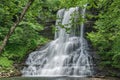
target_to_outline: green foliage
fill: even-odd
[[[5,50],[3,54],[3,56],[7,57],[12,60],[15,60],[17,62],[21,61],[21,60],[30,49],[33,49],[38,45],[46,43],[47,40],[48,42],[48,40],[39,35],[37,31],[41,30],[42,28],[42,26],[36,26],[31,23],[27,24],[20,24],[19,27],[17,27],[14,33],[9,40],[9,42],[5,48]]]
[[[49,40],[40,35],[39,32],[44,29],[44,24],[39,24],[38,19],[41,11],[42,13],[42,9],[43,1],[41,0],[35,0],[35,1],[27,12],[28,13],[24,16],[23,20],[18,26],[15,30],[13,34],[10,38],[2,54],[3,57],[0,57],[0,65],[3,67],[11,67],[13,62],[15,63],[16,61],[17,63],[19,62],[25,57],[28,51],[32,50],[38,46],[39,45],[44,44]],[[30,0],[10,0],[4,1],[6,0],[0,0],[0,3],[3,3],[1,4],[0,5],[0,45],[1,45],[3,40],[5,36],[6,35],[13,24],[17,19],[24,7],[24,6],[28,3],[26,2]]]
[[[7,67],[5,68],[10,67],[13,65],[13,61],[7,59],[9,58],[5,57],[0,57],[0,66],[3,67]]]
[[[83,6],[89,2],[89,0],[60,0],[61,4],[61,6],[65,8],[76,7],[76,6],[81,7],[85,7]]]
[[[97,30],[96,31],[89,33],[88,34],[89,39],[91,40],[94,46],[98,51],[101,56],[102,60],[103,60],[102,65],[103,63],[105,67],[108,64],[107,61],[109,62],[109,66],[111,66],[111,67],[120,69],[120,62],[119,64],[120,58],[120,39],[119,41],[120,37],[119,38],[120,34],[120,13],[119,15],[120,11],[120,1],[118,0],[112,1],[114,0],[107,1],[109,0],[99,0],[98,4],[97,2],[97,7],[100,11],[98,12],[100,12],[98,16],[98,20],[95,22],[95,26],[93,27]]]

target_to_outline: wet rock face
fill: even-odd
[[[53,38],[54,40],[54,35],[52,29],[53,31],[53,27],[50,25],[48,26],[46,26],[45,29],[39,32],[40,35],[52,40]],[[51,24],[53,24],[52,22]]]
[[[54,39],[54,33],[53,28],[56,26],[52,26],[56,24],[54,23],[57,22],[53,19],[49,19],[45,21],[44,24],[42,23],[39,24],[43,24],[44,28],[45,29],[39,32],[40,35],[52,40]]]

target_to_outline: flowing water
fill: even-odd
[[[116,78],[111,78],[113,77],[107,78],[87,78],[73,77],[14,77],[12,78],[0,78],[0,80],[120,80],[120,79]]]
[[[26,62],[26,63],[28,66],[23,68],[22,72],[23,76],[29,76],[31,77],[40,76],[38,77],[43,76],[73,76],[73,77],[77,76],[81,77],[92,76],[94,72],[93,68],[92,59],[92,58],[89,53],[89,49],[88,44],[85,38],[84,37],[84,23],[77,25],[79,24],[75,24],[78,20],[79,14],[81,14],[83,19],[85,18],[85,13],[86,9],[84,8],[81,12],[78,7],[73,7],[75,8],[66,9],[62,9],[58,11],[57,15],[56,26],[57,30],[55,33],[55,39],[49,43],[44,47],[37,51],[31,53],[28,58]],[[82,26],[79,26],[80,25]]]

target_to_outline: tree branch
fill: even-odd
[[[22,21],[25,14],[34,1],[35,0],[29,0],[25,7],[24,7],[22,12],[21,13],[21,14],[13,25],[10,29],[6,36],[5,37],[3,41],[1,46],[0,47],[0,54],[2,52],[8,41],[10,37],[15,30],[15,29],[20,22]]]

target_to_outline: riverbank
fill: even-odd
[[[0,67],[0,78],[5,78],[10,77],[21,76],[21,72],[18,70],[12,67],[13,68],[4,68]]]

